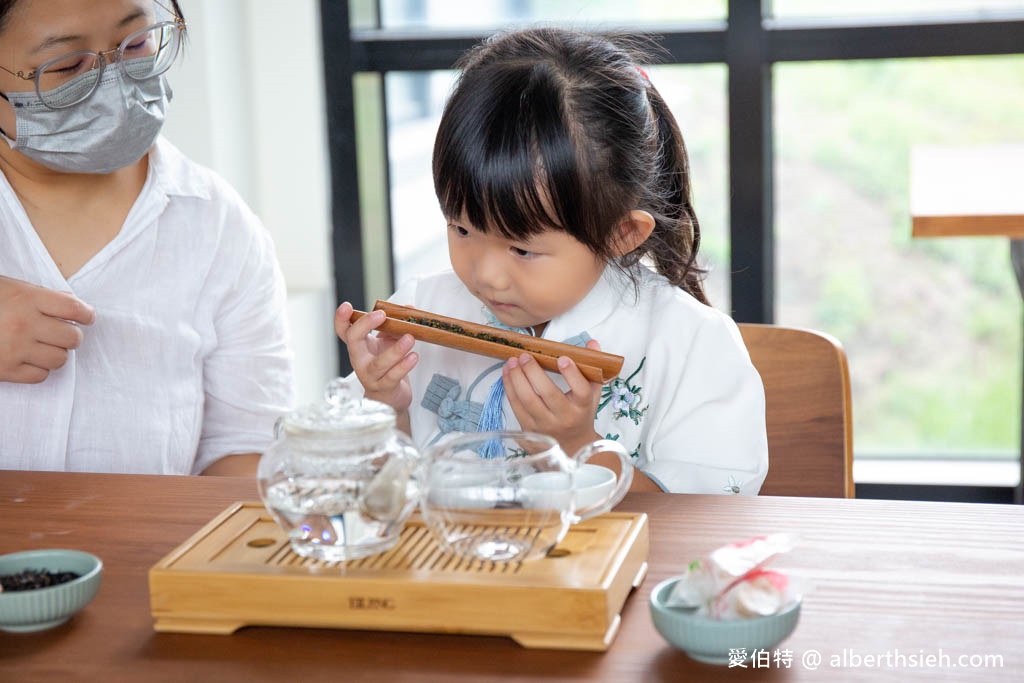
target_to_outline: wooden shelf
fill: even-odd
[[[911,151],[910,194],[913,237],[996,236],[1024,239],[1024,144],[1002,144],[971,146],[916,146]]]

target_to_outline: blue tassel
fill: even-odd
[[[479,418],[478,431],[494,431],[504,429],[503,403],[505,396],[504,381],[500,378],[491,386]],[[496,458],[504,455],[500,439],[492,439],[485,443],[479,452],[483,458]]]
[[[503,430],[505,426],[504,422],[503,405],[505,394],[505,389],[501,377],[491,386],[480,416],[478,427],[478,432]],[[488,325],[499,328],[523,334],[536,335],[533,327],[525,328],[512,327],[502,324],[486,306],[481,308]],[[504,450],[499,439],[493,439],[486,442],[478,452],[483,458],[493,458],[504,457]]]

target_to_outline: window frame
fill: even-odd
[[[1024,54],[1024,10],[978,13],[976,20],[961,13],[829,18],[778,18],[771,15],[771,0],[728,0],[726,20],[678,24],[638,25],[628,28],[653,37],[665,50],[664,64],[724,63],[727,69],[730,273],[731,310],[736,322],[773,323],[775,319],[775,291],[772,66],[782,62]],[[460,55],[487,36],[482,31],[351,29],[349,0],[320,0],[331,180],[333,256],[336,300],[365,301],[367,273],[360,193],[353,191],[353,181],[358,182],[354,78],[357,74],[450,69]],[[387,159],[386,102],[380,102],[384,139],[378,145]],[[339,364],[344,373],[351,369],[343,346],[339,346]],[[1024,471],[1014,495],[1017,503],[1024,502]],[[389,237],[391,232],[390,219],[386,218]]]

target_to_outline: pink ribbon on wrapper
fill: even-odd
[[[787,552],[795,546],[796,538],[789,534],[772,534],[734,543],[718,548],[705,557],[695,560],[689,564],[687,571],[676,584],[665,602],[667,606],[696,609],[697,613],[717,619],[730,619],[766,616],[783,611],[800,599],[799,589],[787,575],[763,568],[765,564],[776,555]]]

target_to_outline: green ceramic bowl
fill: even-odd
[[[715,664],[727,664],[736,659],[729,654],[741,650],[748,659],[758,650],[772,650],[792,633],[799,619],[800,609],[799,602],[781,613],[769,616],[745,619],[718,620],[696,615],[694,611],[666,606],[665,601],[680,577],[673,577],[658,584],[651,593],[650,607],[653,623],[660,634],[670,643],[698,661]]]
[[[62,624],[94,598],[101,584],[102,562],[98,557],[85,552],[63,549],[47,549],[0,555],[0,575],[16,574],[26,569],[45,570],[51,572],[74,572],[80,574],[79,578],[51,587],[18,591],[0,592],[0,630],[14,632],[27,632],[43,630]]]

